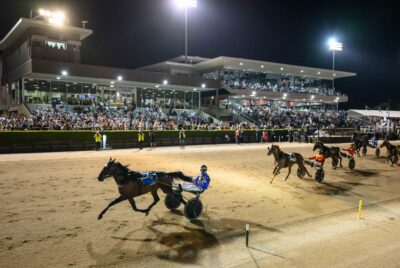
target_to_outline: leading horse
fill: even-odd
[[[325,158],[327,158],[331,157],[332,159],[332,165],[335,170],[339,161],[340,164],[340,167],[344,167],[342,165],[342,158],[340,155],[340,148],[338,147],[328,147],[324,145],[321,141],[317,141],[314,146],[313,148],[313,152],[314,151],[318,149],[321,149]]]
[[[273,154],[274,158],[275,158],[276,166],[274,167],[273,174],[274,175],[270,182],[271,184],[273,181],[277,174],[278,175],[280,170],[283,168],[288,168],[289,170],[288,174],[284,180],[286,181],[291,173],[291,169],[294,164],[298,164],[299,168],[307,173],[308,176],[311,177],[311,175],[308,171],[304,164],[304,159],[302,155],[298,153],[285,153],[276,145],[272,145],[270,149],[269,147],[267,155],[269,155]]]
[[[100,220],[109,208],[123,201],[128,200],[130,203],[133,210],[139,212],[145,213],[147,215],[152,208],[158,203],[160,199],[157,192],[160,188],[165,194],[173,193],[172,183],[175,177],[188,182],[192,182],[192,178],[185,175],[181,171],[168,173],[162,172],[156,172],[157,180],[153,185],[144,185],[140,180],[143,176],[141,173],[129,170],[128,167],[110,158],[108,162],[101,171],[98,177],[98,181],[103,181],[108,177],[113,177],[118,187],[120,196],[114,200],[98,215],[98,219]],[[149,193],[151,193],[153,197],[153,203],[150,204],[147,209],[138,209],[133,198]]]

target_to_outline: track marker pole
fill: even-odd
[[[363,202],[360,198],[359,204],[358,215],[358,219],[361,219],[362,212],[362,208]]]
[[[249,245],[249,228],[250,228],[248,223],[247,225],[246,223],[246,247],[250,246]]]

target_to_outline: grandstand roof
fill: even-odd
[[[309,67],[264,61],[221,56],[213,59],[198,57],[188,57],[189,64],[184,64],[184,56],[180,56],[163,62],[139,68],[145,70],[163,72],[167,72],[176,69],[184,70],[192,72],[204,72],[213,70],[220,68],[236,70],[241,70],[259,72],[265,72],[270,73],[309,77],[313,78],[329,80],[354,76],[356,76],[356,73],[341,71],[335,71],[327,69]]]
[[[91,35],[93,32],[93,30],[76,27],[66,25],[62,26],[54,26],[45,21],[41,20],[35,20],[31,19],[21,18],[8,33],[0,42],[0,51],[4,50],[11,45],[15,43],[25,31],[31,28],[48,30],[49,29],[57,29],[58,32],[63,33],[70,33],[79,36],[80,41]]]
[[[400,118],[400,111],[396,111],[380,110],[364,110],[352,109],[348,111],[348,115],[350,116],[357,117],[382,117],[396,118]]]

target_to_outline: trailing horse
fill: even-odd
[[[385,146],[387,150],[387,162],[388,164],[390,159],[391,163],[391,167],[392,166],[395,164],[397,164],[399,157],[400,146],[396,146],[392,144],[387,140],[384,140],[380,147],[381,148]]]
[[[120,196],[114,200],[98,215],[98,219],[100,220],[109,208],[123,201],[128,200],[130,203],[133,210],[139,212],[145,213],[147,215],[152,208],[158,203],[160,199],[157,192],[160,188],[165,194],[173,194],[172,185],[174,178],[178,178],[192,183],[192,178],[185,175],[181,171],[168,173],[162,172],[156,172],[157,180],[153,185],[145,185],[140,180],[143,176],[141,173],[129,170],[128,167],[110,158],[108,162],[101,171],[98,177],[98,181],[103,181],[108,177],[113,177],[118,187]],[[143,195],[151,192],[154,200],[146,209],[138,209],[135,204],[134,197]]]
[[[308,176],[311,177],[311,175],[308,171],[304,164],[304,159],[302,155],[298,153],[285,153],[276,145],[272,145],[270,149],[269,147],[267,155],[269,155],[273,154],[274,158],[275,158],[276,166],[274,167],[273,174],[274,175],[270,182],[271,184],[273,181],[277,174],[278,175],[280,170],[283,168],[288,168],[289,170],[288,174],[284,180],[286,181],[291,173],[291,169],[294,164],[298,164],[300,172],[297,173],[307,173]]]
[[[331,157],[332,159],[332,165],[335,170],[339,162],[340,163],[340,167],[344,167],[342,165],[342,158],[340,155],[340,148],[338,147],[328,147],[324,145],[321,141],[317,141],[314,146],[313,148],[313,152],[314,151],[318,149],[321,149],[325,158],[325,159]]]

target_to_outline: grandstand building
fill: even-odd
[[[93,34],[92,30],[68,25],[55,26],[44,20],[21,18],[0,42],[0,111],[27,113],[32,109],[40,107],[62,106],[71,109],[77,106],[90,106],[106,105],[110,107],[127,107],[142,108],[152,105],[166,109],[185,110],[183,109],[195,110],[223,107],[227,111],[230,104],[263,104],[280,106],[313,105],[325,105],[348,101],[348,97],[332,89],[332,80],[355,76],[355,73],[336,71],[262,61],[221,56],[213,59],[197,57],[189,57],[189,63],[185,65],[183,56],[163,62],[133,70],[90,65],[81,62],[81,47],[86,38]]]

